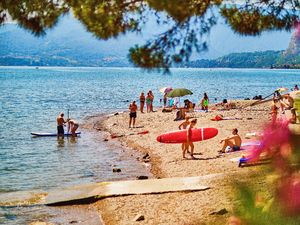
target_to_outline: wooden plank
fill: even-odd
[[[16,197],[18,192],[3,194],[0,195],[0,206],[9,206],[32,205],[41,205],[39,204],[53,205],[72,204],[95,200],[106,197],[115,196],[139,194],[149,194],[170,192],[183,191],[203,191],[210,188],[207,186],[201,185],[205,177],[176,177],[174,178],[153,179],[145,180],[133,180],[125,181],[105,182],[86,184],[70,187],[68,188],[52,190],[47,193],[43,192],[27,192],[22,192],[22,197]]]

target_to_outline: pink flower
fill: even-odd
[[[282,182],[278,189],[278,198],[281,204],[284,211],[287,215],[296,215],[300,213],[300,176],[296,174],[296,176],[289,177],[282,181]]]
[[[267,155],[272,156],[276,154],[282,146],[287,146],[290,140],[291,135],[290,131],[288,127],[288,123],[284,121],[280,121],[282,122],[278,122],[270,124],[264,129],[262,138],[261,139],[261,144],[258,146],[252,149],[251,153],[249,157],[252,161],[258,161],[262,152],[267,152]],[[282,153],[284,154],[288,154],[288,151],[283,151]],[[286,150],[286,147],[282,149]]]

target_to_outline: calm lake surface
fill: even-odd
[[[56,132],[56,118],[59,112],[70,110],[70,117],[77,119],[81,123],[85,123],[87,116],[122,111],[128,108],[129,101],[137,100],[141,91],[146,92],[151,89],[155,96],[155,105],[160,107],[162,95],[158,89],[167,86],[189,88],[194,94],[187,97],[194,102],[199,102],[204,92],[207,92],[210,99],[219,101],[223,99],[250,98],[259,94],[265,96],[271,94],[277,87],[284,87],[291,88],[300,81],[300,71],[294,70],[218,69],[173,69],[171,74],[166,75],[155,72],[149,73],[133,68],[87,68],[41,67],[37,69],[33,67],[0,67],[0,108],[1,112],[0,125],[0,193],[14,191],[38,189],[46,190],[53,188],[83,183],[132,178],[138,175],[143,175],[145,170],[134,157],[126,157],[119,147],[111,144],[104,143],[100,133],[81,129],[83,135],[74,142],[66,138],[61,142],[54,138],[33,138],[29,132]],[[114,165],[123,169],[121,174],[111,173]]]

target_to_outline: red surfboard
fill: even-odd
[[[176,131],[170,132],[162,134],[157,137],[157,141],[163,143],[168,143],[172,144],[172,143],[176,144],[177,143],[181,143],[186,142],[187,138],[187,130],[178,130]],[[218,130],[215,128],[194,128],[196,129],[192,129],[192,134],[191,141],[194,142],[205,140],[215,137],[218,133]]]

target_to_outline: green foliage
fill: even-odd
[[[263,198],[262,202],[258,202],[258,197],[257,193],[253,191],[252,187],[247,184],[238,184],[239,192],[238,199],[242,202],[235,210],[235,214],[242,219],[243,224],[260,225],[268,225],[272,224],[281,225],[299,225],[300,217],[288,217],[283,215],[280,211],[280,206],[278,202],[275,202],[273,198],[267,199],[263,199],[267,197],[260,192],[261,198]],[[267,194],[275,195],[275,193],[269,193]]]
[[[289,18],[290,17],[280,19],[276,15],[270,14],[272,15],[265,15],[257,9],[251,10],[252,11],[246,10],[242,11],[237,8],[222,8],[221,13],[227,20],[227,21],[233,29],[235,31],[241,34],[246,35],[259,35],[263,31],[270,30],[274,30],[278,29],[279,30],[283,29],[290,30],[293,25],[293,21],[295,21],[295,17]]]
[[[0,20],[0,24],[4,22],[7,18],[7,14],[22,27],[26,29],[31,31],[34,35],[45,35],[45,30],[51,28],[57,23],[59,16],[63,15],[69,11],[69,7],[67,3],[63,1],[31,0],[5,0],[0,3]]]
[[[125,33],[129,31],[136,31],[140,30],[139,24],[142,20],[141,15],[143,11],[143,4],[134,4],[129,1],[124,1],[88,0],[74,0],[70,1],[75,17],[81,21],[84,24],[88,31],[92,33],[97,37],[105,40]]]

